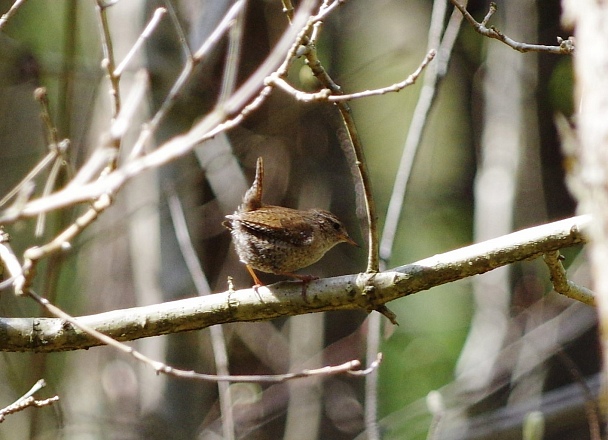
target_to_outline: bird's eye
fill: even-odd
[[[337,222],[333,221],[332,220],[332,225],[335,230],[337,231],[341,229],[341,224]]]

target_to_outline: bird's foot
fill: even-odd
[[[301,281],[302,285],[302,290],[301,294],[304,301],[307,302],[307,290],[308,284],[312,281],[319,279],[319,277],[311,275],[303,275],[291,273],[281,273],[281,275],[289,276],[298,280]]]

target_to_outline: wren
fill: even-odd
[[[263,272],[289,276],[308,282],[316,277],[294,274],[298,270],[306,267],[320,260],[329,249],[342,242],[358,246],[349,236],[345,228],[338,218],[330,212],[318,209],[304,211],[283,207],[262,204],[263,178],[263,161],[261,157],[257,159],[255,180],[244,196],[242,204],[234,214],[227,215],[223,225],[229,229],[240,261],[245,264],[255,283],[259,286],[263,285],[258,278],[253,269]]]

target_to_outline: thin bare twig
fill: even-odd
[[[182,49],[186,58],[189,59],[193,57],[191,49],[188,44],[186,36],[172,1],[170,0],[164,0],[165,7],[169,13],[169,16],[173,24],[175,31],[177,35],[180,46]]]
[[[114,4],[104,2],[103,0],[97,0],[96,5],[97,15],[99,22],[101,37],[101,42],[103,53],[102,67],[106,70],[110,84],[110,94],[113,102],[113,117],[116,117],[120,111],[119,76],[114,75],[116,68],[115,57],[109,24],[106,10]],[[116,144],[116,148],[120,147]]]
[[[366,369],[349,371],[351,372],[347,373],[352,376],[357,376],[368,375],[376,371],[380,365],[383,359],[383,355],[381,352],[377,352],[373,361],[369,363],[368,367]]]
[[[321,376],[325,377],[343,374],[358,376],[362,375],[362,373],[370,371],[370,369],[360,370],[360,361],[352,360],[339,365],[322,367],[315,369],[306,369],[299,372],[271,375],[255,375],[221,376],[210,375],[175,369],[171,369],[165,373],[178,377],[188,379],[195,379],[215,382],[216,381],[242,382],[253,383],[280,383],[295,379],[306,378]],[[375,366],[379,366],[378,362]]]
[[[112,120],[109,131],[110,139],[119,140],[124,136],[132,125],[138,110],[140,110],[142,101],[144,101],[146,94],[149,89],[149,78],[146,70],[140,69],[135,75],[132,87],[128,96],[117,117]]]
[[[29,407],[34,407],[38,408],[48,406],[54,403],[59,401],[59,396],[54,396],[48,399],[40,400],[36,400],[32,397],[31,397],[8,406],[0,410],[0,422],[4,422],[6,415],[12,414],[23,410]]]
[[[30,181],[25,181],[21,186],[18,191],[13,202],[4,212],[9,218],[13,216],[19,216],[22,211],[25,207],[31,198],[34,192],[35,188],[34,182]],[[4,225],[4,222],[0,221],[0,225]]]
[[[20,6],[22,6],[25,2],[25,0],[16,0],[7,12],[0,17],[0,31],[4,27],[10,18],[16,13]]]
[[[45,183],[42,193],[43,197],[51,193],[55,186],[61,170],[64,167],[68,169],[70,168],[66,159],[66,153],[70,145],[69,139],[64,139],[63,141],[53,147],[57,150],[57,156],[54,160],[50,171]],[[35,237],[42,237],[45,227],[46,213],[41,213],[38,217],[34,233]]]
[[[120,78],[124,70],[135,54],[141,47],[144,43],[151,35],[162,18],[167,11],[165,8],[157,8],[154,13],[148,24],[142,32],[121,63],[115,69],[111,75],[117,78]]]
[[[496,39],[502,42],[508,46],[522,53],[529,52],[540,52],[552,54],[569,55],[574,54],[575,46],[572,39],[564,40],[558,37],[559,46],[552,46],[524,43],[518,42],[505,35],[494,26],[486,27],[487,22],[497,9],[496,3],[491,2],[489,11],[481,23],[477,22],[467,10],[464,6],[460,4],[457,0],[450,0],[453,5],[460,11],[468,22],[472,25],[476,32],[486,37]]]
[[[97,218],[101,212],[105,210],[111,203],[111,198],[106,195],[98,198],[85,213],[47,244],[30,248],[24,252],[24,263],[22,269],[22,274],[15,283],[15,294],[22,295],[26,293],[35,273],[37,263],[43,258],[51,254],[60,250],[68,250],[71,246],[70,242]]]
[[[43,159],[39,161],[31,171],[10,191],[0,200],[0,207],[4,205],[16,195],[20,193],[24,187],[37,177],[40,172],[41,172],[50,164],[56,159],[58,152],[57,150],[52,150],[47,153]]]
[[[16,399],[15,403],[18,403],[33,396],[33,395],[41,389],[46,386],[46,383],[44,379],[40,379],[32,386],[28,392],[27,392],[17,400]]]
[[[314,93],[303,92],[290,85],[287,81],[275,74],[270,75],[265,82],[268,85],[275,86],[283,90],[291,95],[297,100],[303,102],[325,101],[334,103],[339,102],[374,96],[379,96],[387,93],[398,92],[405,88],[414,84],[423,71],[436,55],[435,51],[431,49],[417,69],[404,80],[386,87],[349,94],[337,95],[333,95],[330,89],[325,88],[318,92]]]
[[[65,139],[60,142],[57,128],[53,122],[50,113],[50,108],[47,91],[45,87],[39,87],[34,91],[34,96],[41,106],[41,118],[46,129],[47,135],[48,148],[54,155],[53,163],[42,192],[43,197],[51,193],[57,180],[61,168],[66,167],[70,172],[70,168],[65,156],[70,144],[69,140]],[[42,212],[38,217],[34,233],[36,237],[41,237],[44,231],[46,215]]]
[[[58,401],[60,397],[56,396],[43,400],[35,400],[33,395],[47,385],[44,379],[40,379],[34,384],[30,390],[10,405],[4,408],[0,409],[0,423],[4,421],[6,416],[17,412],[29,407],[42,407],[50,405]]]
[[[293,14],[294,8],[292,2],[289,0],[282,0],[283,8],[283,12],[287,17],[290,22],[293,18]]]
[[[39,103],[41,108],[41,112],[40,116],[44,125],[46,129],[47,137],[47,142],[51,149],[59,144],[58,132],[56,127],[52,120],[50,113],[50,107],[48,97],[47,89],[44,87],[38,87],[34,92],[34,97]]]
[[[18,278],[22,276],[22,270],[20,262],[9,244],[10,238],[8,234],[0,226],[0,263],[7,271],[10,277],[10,278],[2,282],[2,289],[7,288],[6,284],[12,285]]]
[[[556,292],[591,306],[596,306],[595,295],[591,290],[579,285],[568,279],[566,271],[561,262],[563,258],[558,250],[553,252],[546,253],[543,258],[548,268],[549,268],[551,281]]]
[[[120,87],[120,76],[115,75],[116,67],[115,55],[113,46],[112,37],[109,26],[107,11],[114,3],[96,0],[96,8],[101,37],[101,43],[103,54],[102,66],[106,71],[108,77],[110,88],[110,94],[112,101],[112,119],[116,118],[120,112],[121,106]],[[118,155],[115,155],[108,163],[104,173],[108,173],[116,168],[118,163]],[[111,142],[111,148],[120,151],[121,143],[121,139],[117,138],[113,138]]]
[[[230,29],[229,34],[229,40],[224,70],[222,77],[222,82],[218,102],[221,105],[234,91],[236,84],[241,52],[244,24],[245,19],[244,14],[246,8],[244,5],[238,12]]]

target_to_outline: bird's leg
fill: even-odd
[[[250,265],[247,264],[245,265],[249,273],[253,279],[255,283],[253,287],[257,294],[257,289],[262,286],[264,286],[264,285],[259,279]]]
[[[319,277],[311,275],[303,275],[291,273],[280,273],[280,275],[288,276],[296,279],[302,282],[302,297],[305,302],[307,301],[306,295],[307,293],[307,289],[308,283],[312,282],[311,281],[319,279]]]

